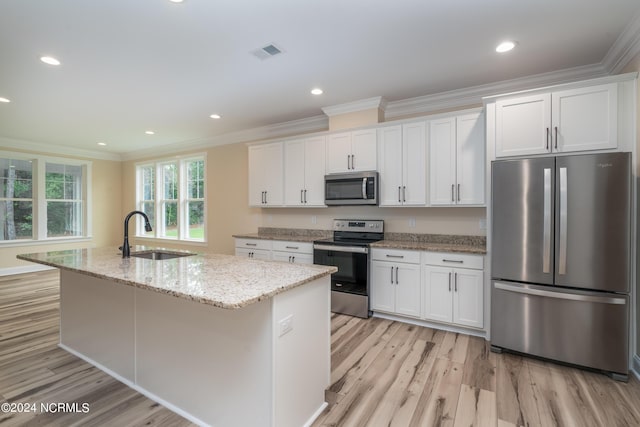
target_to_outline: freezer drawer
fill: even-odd
[[[629,300],[628,295],[570,290],[562,288],[532,285],[500,281],[493,281],[492,286],[491,342],[493,346],[569,363],[626,375],[628,371],[628,334]]]

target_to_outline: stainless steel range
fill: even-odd
[[[333,227],[334,234],[332,239],[318,240],[314,242],[314,264],[336,266],[339,271],[331,275],[331,312],[346,314],[366,318],[370,316],[369,305],[369,244],[384,239],[384,220],[357,220],[335,219]]]

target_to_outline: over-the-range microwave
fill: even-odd
[[[374,171],[367,171],[325,175],[325,205],[378,205],[378,172]]]

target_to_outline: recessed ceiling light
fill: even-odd
[[[0,97],[0,102],[4,103],[8,103],[11,102],[8,98]]]
[[[144,132],[146,133],[144,134],[150,135],[154,135],[155,133],[154,131],[148,130]]]
[[[57,66],[61,64],[59,60],[53,57],[48,56],[44,56],[39,59],[43,62],[50,65]]]
[[[315,88],[311,90],[311,94],[316,95],[321,95],[323,92],[323,90],[319,88]]]
[[[212,114],[211,113],[210,118],[215,119],[219,119],[222,117],[218,114]]]
[[[501,43],[496,47],[496,52],[500,53],[504,53],[509,51],[513,49],[515,47],[516,43],[512,41],[505,41]]]
[[[170,2],[175,3],[181,3],[185,0],[169,0]]]
[[[104,142],[98,142],[97,145],[101,146],[105,146],[108,145]]]

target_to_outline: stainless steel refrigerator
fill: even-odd
[[[615,379],[626,380],[628,375],[629,355],[631,208],[631,153],[592,154],[496,161],[492,162],[492,235],[491,344],[494,351],[506,349],[610,372]]]

